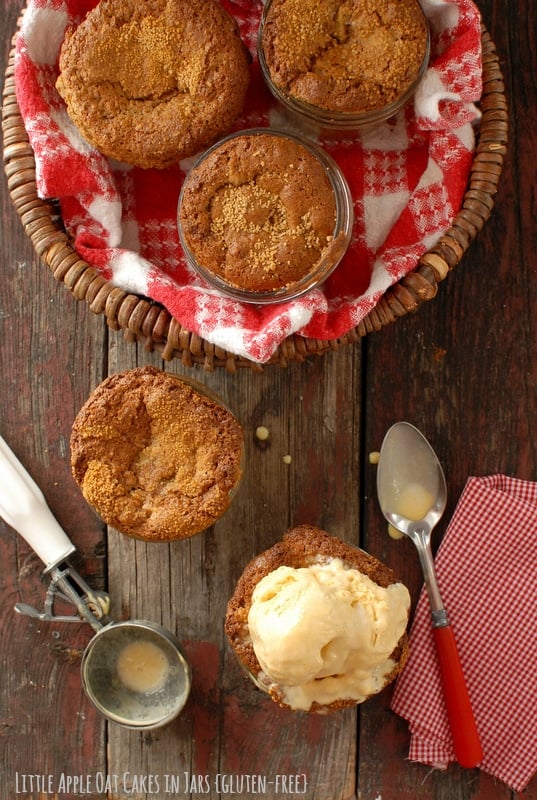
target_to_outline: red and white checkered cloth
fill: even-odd
[[[15,71],[17,98],[36,159],[39,196],[60,200],[63,221],[72,236],[77,253],[116,285],[161,302],[184,327],[214,344],[255,361],[266,362],[284,338],[296,332],[308,337],[326,339],[339,337],[357,325],[375,305],[387,288],[416,266],[419,257],[448,229],[462,202],[473,156],[474,140],[472,124],[480,117],[474,104],[482,92],[480,13],[470,0],[421,0],[432,30],[432,58],[413,105],[375,135],[349,144],[324,144],[343,169],[353,192],[356,219],[350,250],[324,287],[296,300],[274,306],[253,306],[222,298],[193,273],[185,261],[176,230],[176,209],[181,183],[192,159],[164,171],[138,169],[106,160],[82,139],[66,114],[65,106],[55,89],[58,56],[66,27],[79,22],[96,3],[92,0],[29,0],[17,42]],[[255,53],[257,32],[262,6],[261,0],[220,0],[239,22],[242,36],[254,57],[246,109],[235,127],[284,126],[261,77]]]
[[[440,590],[452,624],[483,749],[482,769],[519,791],[523,790],[537,769],[537,483],[499,475],[468,480],[440,546],[435,560]],[[411,736],[409,759],[445,769],[449,762],[455,760],[433,637],[428,599],[424,590],[420,596],[411,630],[409,660],[394,689],[392,709],[409,721]]]

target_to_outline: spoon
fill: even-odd
[[[475,767],[482,761],[482,749],[451,624],[442,600],[436,576],[431,548],[431,533],[446,508],[447,491],[444,473],[435,452],[419,430],[406,421],[393,424],[386,434],[381,447],[377,476],[377,490],[380,507],[384,516],[391,525],[413,541],[417,549],[429,598],[434,636],[442,679],[447,712],[457,761],[464,767]]]
[[[156,728],[168,723],[180,713],[186,702],[191,688],[191,669],[179,640],[170,632],[158,624],[143,620],[113,621],[108,618],[110,599],[106,592],[92,590],[69,563],[68,558],[76,549],[51,512],[41,491],[2,437],[0,435],[0,516],[23,537],[45,564],[45,574],[51,578],[43,613],[21,602],[14,607],[17,612],[45,621],[86,621],[96,632],[84,651],[81,667],[82,685],[89,699],[101,714],[110,721],[127,728],[142,729]],[[60,616],[53,613],[54,596],[59,596],[75,607],[78,616]]]

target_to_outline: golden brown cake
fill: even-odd
[[[188,176],[183,190],[179,216],[183,241],[198,264],[206,270],[218,276],[232,286],[251,292],[265,292],[289,287],[314,270],[316,263],[339,245],[334,242],[336,219],[336,204],[334,190],[325,169],[316,157],[301,142],[266,131],[233,136],[218,145],[193,167]]]
[[[124,534],[150,541],[174,540],[189,537],[209,527],[225,512],[231,501],[231,496],[240,479],[243,439],[240,423],[225,407],[178,377],[149,366],[130,370],[108,377],[93,392],[76,417],[71,433],[71,462],[73,475],[85,498],[106,522]]]
[[[427,52],[427,25],[418,0],[319,0],[314,3],[304,3],[300,0],[271,0],[263,27],[261,47],[270,79],[278,89],[302,102],[330,111],[356,114],[373,111],[397,100],[417,78]]]
[[[68,31],[61,49],[57,88],[66,103],[69,116],[88,142],[108,157],[145,168],[163,168],[199,151],[229,130],[242,110],[249,77],[248,53],[241,40],[235,21],[216,0],[119,0],[102,0],[76,29]]]
[[[326,713],[362,702],[388,685],[402,669],[408,657],[407,627],[410,604],[408,589],[395,579],[391,569],[369,554],[311,525],[302,525],[288,531],[281,541],[252,560],[246,567],[228,604],[225,625],[227,637],[239,660],[259,687],[268,693],[281,707],[309,712]]]

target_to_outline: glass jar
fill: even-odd
[[[230,298],[247,303],[263,304],[284,302],[300,296],[321,285],[338,265],[345,253],[350,241],[353,224],[353,202],[348,184],[339,166],[322,148],[301,136],[270,128],[256,128],[236,132],[219,141],[200,156],[185,178],[179,199],[178,212],[178,228],[180,240],[186,257],[190,265],[209,285]],[[251,148],[255,143],[261,147],[270,140],[259,137],[277,137],[293,144],[298,155],[304,151],[315,165],[317,175],[322,176],[323,186],[328,186],[333,196],[334,224],[315,263],[308,264],[305,272],[279,285],[268,288],[253,288],[228,279],[204,262],[202,248],[196,246],[195,235],[199,237],[199,231],[193,230],[200,224],[196,213],[192,213],[192,200],[199,200],[200,191],[204,192],[203,201],[208,209],[213,201],[211,190],[207,185],[215,171],[228,169],[229,154],[237,146]],[[263,151],[255,165],[246,167],[246,173],[252,170],[269,174],[274,167],[268,160],[269,156]],[[244,198],[238,198],[244,207],[240,213],[255,217],[256,209],[251,210],[246,206]],[[253,241],[259,226],[251,222],[248,235]],[[237,171],[242,171],[240,155],[236,155]],[[314,236],[314,231],[306,231],[305,236]],[[226,244],[225,255],[230,253],[230,245]],[[325,200],[317,196],[315,204]],[[276,236],[274,229],[270,229],[270,236]],[[264,186],[270,180],[265,175]],[[274,209],[274,214],[280,214],[279,209]],[[261,274],[260,283],[265,279]],[[236,178],[231,177],[231,185]],[[259,202],[263,205],[263,197]]]
[[[338,139],[356,138],[359,134],[372,130],[395,115],[408,104],[413,97],[427,69],[430,55],[430,31],[428,23],[420,3],[416,1],[416,8],[425,29],[425,38],[423,59],[414,77],[394,100],[385,105],[367,110],[349,111],[333,110],[310,103],[286,91],[275,83],[265,56],[263,41],[265,28],[270,17],[272,7],[279,0],[267,0],[262,13],[258,36],[258,59],[266,85],[289,121],[306,134],[315,138]]]

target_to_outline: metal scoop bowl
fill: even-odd
[[[176,717],[185,706],[191,687],[191,669],[180,642],[172,633],[156,623],[142,620],[115,622],[108,617],[110,598],[105,592],[92,590],[67,560],[76,549],[51,512],[41,491],[4,440],[0,436],[0,516],[26,540],[45,565],[45,573],[51,577],[43,611],[41,612],[21,602],[14,607],[17,612],[45,621],[88,622],[96,632],[84,651],[81,667],[82,684],[89,699],[101,714],[110,721],[127,728],[144,729],[161,727]],[[75,606],[78,615],[66,616],[55,615],[53,608],[56,596]]]
[[[171,721],[181,712],[189,696],[191,679],[190,668],[180,643],[168,630],[154,623],[141,620],[133,620],[124,622],[114,622],[103,628],[92,638],[83,655],[81,667],[82,683],[89,699],[101,714],[114,723],[130,728],[145,729],[161,727]]]
[[[457,760],[463,767],[476,767],[482,760],[481,745],[452,628],[440,594],[431,548],[431,532],[445,511],[447,496],[445,476],[436,454],[427,440],[416,427],[406,422],[399,422],[392,426],[385,435],[381,448],[377,474],[377,490],[380,507],[384,516],[390,524],[413,541],[417,549],[430,602],[433,630],[443,685],[446,705]]]

